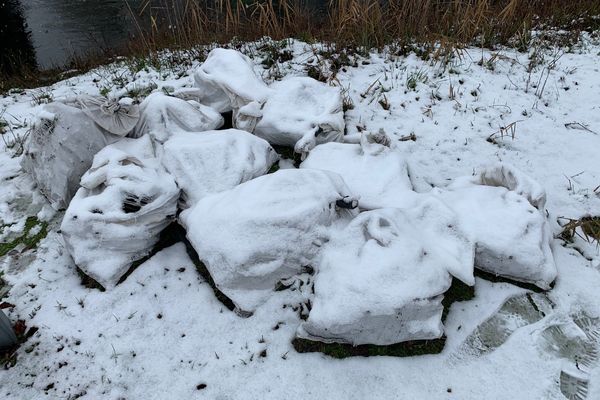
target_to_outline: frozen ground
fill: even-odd
[[[482,399],[600,399],[600,248],[577,237],[573,245],[556,238],[552,244],[559,275],[554,288],[546,294],[526,295],[524,288],[477,279],[475,299],[453,305],[446,321],[447,342],[442,354],[407,358],[378,357],[337,360],[317,353],[297,354],[290,343],[301,320],[290,306],[290,292],[278,292],[249,319],[240,318],[223,306],[197,271],[180,243],[163,251],[141,266],[112,292],[84,288],[57,230],[63,214],[54,214],[19,167],[18,146],[41,103],[78,93],[139,96],[154,86],[170,92],[191,85],[197,61],[190,64],[136,65],[123,63],[99,69],[46,88],[13,92],[0,100],[0,116],[8,125],[4,127],[5,151],[0,152],[0,218],[3,224],[1,242],[11,242],[25,231],[32,237],[44,230],[45,225],[25,222],[30,215],[49,222],[47,236],[32,250],[21,244],[0,259],[0,270],[11,291],[1,300],[15,305],[5,310],[13,321],[20,319],[40,329],[18,350],[16,366],[0,371],[0,397],[8,399],[64,398],[151,399],[209,398],[214,399]],[[555,236],[561,231],[557,218],[600,214],[600,46],[588,40],[574,50],[533,48],[529,54],[510,50],[493,52],[472,48],[455,55],[445,64],[422,60],[414,55],[396,56],[389,51],[364,57],[353,56],[331,81],[343,88],[347,99],[347,135],[383,130],[401,140],[398,149],[408,161],[411,180],[417,191],[447,184],[452,178],[471,174],[475,167],[494,161],[509,162],[541,183],[548,193],[546,208]],[[306,75],[306,67],[331,77],[331,58],[315,47],[294,42],[286,48],[246,46],[245,50],[256,62],[256,69],[268,81],[287,75]],[[292,60],[261,64],[266,57],[292,50]]]

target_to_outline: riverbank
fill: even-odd
[[[397,144],[397,150],[409,165],[411,184],[418,193],[445,186],[457,177],[470,175],[481,166],[497,160],[514,165],[540,183],[547,193],[546,213],[553,236],[552,247],[559,274],[554,288],[541,296],[510,284],[476,278],[474,299],[453,304],[446,318],[446,345],[440,354],[406,358],[382,357],[335,359],[319,354],[296,353],[291,342],[302,319],[289,303],[295,292],[279,291],[250,318],[242,318],[223,307],[180,243],[157,254],[108,293],[84,287],[58,231],[63,213],[54,213],[19,166],[21,149],[33,121],[44,104],[80,94],[141,100],[154,90],[169,93],[193,86],[193,76],[209,49],[161,52],[150,58],[126,58],[45,87],[10,91],[0,101],[4,148],[0,155],[2,242],[11,243],[29,230],[46,233],[30,247],[16,246],[1,259],[0,269],[11,290],[5,298],[9,317],[37,329],[0,374],[0,394],[7,399],[37,398],[42,396],[89,399],[106,398],[166,398],[279,399],[285,397],[323,399],[405,398],[409,399],[562,398],[575,390],[588,399],[600,398],[600,366],[596,333],[600,328],[600,252],[595,240],[579,228],[570,238],[561,237],[566,220],[600,215],[600,171],[596,163],[600,140],[600,86],[598,66],[600,42],[586,34],[574,46],[554,47],[534,32],[527,52],[505,47],[494,50],[471,46],[430,58],[433,48],[385,46],[373,51],[341,51],[330,46],[293,40],[230,43],[252,59],[255,72],[269,83],[291,76],[312,76],[342,90],[347,136],[382,130]]]
[[[437,56],[468,45],[493,50],[506,45],[526,52],[534,47],[531,31],[546,32],[546,42],[564,47],[575,44],[582,33],[596,34],[600,26],[600,4],[593,0],[566,2],[558,0],[540,0],[524,2],[515,0],[466,2],[462,1],[428,2],[409,0],[381,2],[376,0],[295,1],[289,0],[266,0],[253,2],[156,0],[102,3],[101,7],[93,2],[84,2],[71,7],[43,2],[25,2],[35,13],[24,11],[14,5],[17,0],[3,3],[2,13],[8,21],[8,30],[0,27],[1,43],[0,93],[12,88],[30,88],[47,85],[72,75],[74,70],[79,74],[122,57],[131,59],[150,58],[158,51],[166,49],[184,50],[207,44],[252,41],[265,37],[276,39],[294,38],[307,42],[325,43],[336,52],[346,51],[368,53],[370,49],[381,49],[385,46],[394,46],[404,53],[421,47]],[[89,15],[96,15],[90,22]]]

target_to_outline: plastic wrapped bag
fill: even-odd
[[[208,194],[215,193],[230,189],[237,185],[267,173],[272,165],[278,160],[278,155],[266,141],[244,131],[233,129],[218,131],[210,131],[199,133],[187,133],[174,136],[164,144],[162,161],[166,168],[174,177],[182,192],[182,198],[187,206],[193,205]]]
[[[81,178],[81,187],[71,202],[62,221],[61,230],[67,248],[79,268],[105,288],[112,288],[126,272],[132,263],[148,255],[158,240],[160,232],[175,219],[179,190],[173,179],[163,168],[158,159],[154,157],[153,143],[148,135],[137,139],[124,139],[101,150],[94,158],[93,165]]]
[[[65,209],[79,187],[79,181],[84,172],[91,166],[93,157],[102,148],[117,141],[130,132],[130,127],[136,113],[135,108],[130,111],[129,106],[117,103],[98,100],[86,96],[70,101],[70,105],[59,102],[51,103],[45,106],[31,132],[22,162],[23,169],[31,174],[40,191],[56,209]]]
[[[540,185],[515,168],[499,164],[483,170],[478,175],[458,179],[445,190],[438,190],[438,196],[458,214],[464,227],[476,243],[476,267],[486,272],[513,280],[536,285],[547,290],[558,275],[550,247],[551,236],[543,209],[546,197]]]
[[[315,265],[317,272],[314,283],[314,297],[308,319],[299,328],[297,337],[330,343],[389,345],[405,341],[434,339],[443,336],[442,314],[443,310],[443,295],[450,287],[454,276],[470,286],[474,285],[473,267],[474,245],[461,229],[456,215],[440,201],[430,196],[417,207],[403,210],[394,208],[387,208],[361,213],[345,228],[334,235],[331,241],[325,245]]]
[[[340,174],[354,195],[358,196],[361,209],[373,209],[385,207],[400,207],[407,199],[416,195],[412,190],[412,186],[408,174],[408,166],[402,154],[389,147],[389,140],[382,140],[376,141],[374,135],[363,135],[360,144],[335,143],[328,143],[320,145],[314,148],[300,166],[300,168],[307,168],[325,170]],[[388,139],[385,136],[379,139]]]
[[[272,144],[290,147],[294,147],[295,152],[305,155],[318,144],[343,140],[345,124],[344,120],[342,95],[339,88],[333,87],[308,77],[290,77],[271,85],[272,92],[260,111],[260,115],[255,124],[250,122],[253,116],[258,115],[256,107],[247,107],[239,111],[235,117],[243,123],[234,121],[237,126],[255,126],[253,131],[256,135],[265,139]]]
[[[263,104],[269,94],[269,90],[264,81],[255,74],[252,61],[246,56],[237,51],[229,49],[216,48],[211,51],[204,62],[198,69],[194,76],[196,89],[193,96],[202,104],[212,107],[221,113],[236,110],[252,102]],[[189,97],[190,91],[185,91]]]
[[[217,129],[223,125],[223,118],[216,110],[193,101],[187,101],[158,92],[147,96],[140,105],[140,118],[135,128],[134,136],[139,137],[146,134],[150,135],[154,140],[160,143],[164,143],[173,135],[185,132],[199,132]]]
[[[230,190],[205,197],[193,207],[181,213],[180,220],[187,231],[187,237],[210,273],[217,287],[234,302],[239,310],[251,312],[267,298],[280,280],[295,275],[311,264],[320,247],[329,238],[329,226],[351,215],[356,204],[344,182],[338,175],[321,170],[283,170],[248,181]]]

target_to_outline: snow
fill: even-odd
[[[387,146],[377,143],[370,143],[365,140],[361,144],[329,143],[318,146],[311,151],[306,159],[301,163],[300,168],[309,168],[330,171],[340,174],[350,189],[359,198],[360,208],[365,209],[373,209],[385,207],[399,207],[405,202],[415,197],[411,192],[412,186],[408,174],[408,167],[405,157],[400,153]]]
[[[349,216],[351,212],[346,209],[338,209],[336,202],[353,197],[339,175],[322,171],[286,169],[248,181],[228,191],[205,197],[190,209],[183,211],[179,217],[187,232],[187,237],[208,269],[218,288],[233,301],[241,311],[252,312],[269,296],[279,281],[302,272],[303,267],[309,266],[323,243],[329,240],[329,227],[336,222]]]
[[[194,101],[187,101],[174,97],[168,96],[159,92],[149,94],[140,105],[140,118],[136,125],[133,136],[138,137],[148,134],[159,143],[163,143],[168,140],[171,136],[185,132],[199,132],[216,129],[223,125],[223,117],[215,110],[207,106],[202,105]]]
[[[600,248],[580,238],[569,244],[560,239],[559,217],[573,218],[600,214],[598,150],[600,129],[598,63],[599,45],[586,38],[582,44],[564,53],[553,68],[547,68],[556,49],[533,48],[543,61],[529,70],[530,54],[508,49],[465,48],[447,64],[423,60],[412,54],[400,56],[392,49],[354,57],[358,66],[346,66],[336,74],[334,81],[355,106],[344,113],[348,137],[354,138],[383,128],[408,166],[412,186],[419,198],[429,195],[433,186],[443,189],[460,176],[476,177],[493,161],[513,165],[541,185],[547,194],[546,204],[534,212],[544,212],[558,277],[554,287],[545,294],[552,305],[537,322],[527,317],[520,308],[502,306],[508,298],[518,294],[527,305],[529,292],[510,284],[475,279],[475,299],[453,304],[443,325],[447,341],[442,354],[405,358],[377,357],[336,360],[320,354],[297,354],[290,343],[302,321],[295,310],[304,299],[299,291],[271,292],[250,318],[241,318],[224,307],[198,273],[181,243],[164,250],[136,269],[123,283],[104,293],[83,286],[58,230],[62,212],[52,213],[29,176],[19,166],[18,146],[11,137],[25,135],[40,108],[32,103],[39,90],[49,91],[56,98],[76,94],[96,95],[106,87],[115,98],[127,96],[130,87],[154,87],[172,94],[192,88],[194,71],[202,64],[194,60],[158,70],[132,71],[125,62],[104,67],[45,88],[11,92],[0,100],[0,117],[9,124],[0,153],[0,216],[3,224],[15,224],[2,230],[2,240],[23,228],[26,216],[48,217],[49,233],[36,248],[8,254],[0,259],[1,276],[10,286],[10,293],[3,300],[16,306],[4,310],[12,322],[21,319],[40,330],[18,350],[16,366],[0,371],[0,397],[9,399],[40,398],[164,398],[275,399],[292,397],[307,399],[455,399],[562,399],[563,371],[573,371],[576,364],[562,351],[571,347],[578,353],[581,339],[575,334],[567,341],[548,334],[551,325],[568,326],[583,313],[593,318],[600,318]],[[295,57],[268,70],[261,65],[263,43],[242,45],[242,50],[252,56],[252,71],[269,83],[278,75],[305,76],[307,64],[329,73],[328,61],[319,52],[322,46],[291,41],[286,45]],[[586,399],[600,399],[600,362],[591,360],[587,369],[578,361],[580,377],[587,382]],[[492,339],[504,338],[498,345],[482,353],[471,335],[477,335],[480,325]],[[507,197],[529,203],[521,189],[484,186],[480,188],[505,192]],[[418,72],[428,77],[412,90],[405,83]],[[514,139],[496,132],[517,120]],[[549,76],[545,89],[531,87],[542,76]],[[575,121],[590,130],[570,128]],[[385,94],[389,110],[379,103]],[[495,144],[485,140],[495,133]],[[416,140],[406,140],[413,132]]]
[[[265,174],[278,159],[278,155],[267,142],[247,132],[235,129],[217,131],[208,131],[197,133],[188,133],[175,135],[164,144],[162,161],[168,171],[172,174],[183,193],[184,201],[188,206],[196,203],[208,194],[215,193],[230,189],[244,182]]]
[[[159,234],[175,217],[179,191],[172,177],[166,173],[154,155],[154,149],[149,135],[138,139],[125,139],[106,147],[96,154],[91,168],[82,176],[80,188],[67,209],[61,225],[61,229],[65,244],[76,265],[85,273],[107,289],[113,288],[134,262],[149,254],[159,238]]]
[[[341,93],[339,88],[333,87],[308,77],[290,77],[274,83],[269,87],[272,91],[262,108],[262,116],[258,121],[253,131],[256,135],[265,139],[272,144],[293,147],[296,153],[306,154],[318,144],[342,140],[345,126]]]
[[[298,336],[328,342],[387,345],[412,340],[427,340],[441,337],[443,333],[442,316],[443,307],[441,303],[444,292],[449,289],[453,275],[470,285],[474,285],[473,268],[474,247],[467,236],[458,228],[458,221],[455,214],[439,200],[431,198],[415,208],[406,210],[387,208],[361,213],[340,234],[334,234],[332,239],[324,248],[315,266],[316,271],[313,304],[306,322],[301,325]]]

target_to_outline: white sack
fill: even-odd
[[[159,238],[160,232],[175,218],[179,191],[172,177],[164,170],[159,161],[154,156],[153,145],[149,135],[138,139],[124,139],[101,150],[94,158],[92,167],[82,176],[80,188],[66,211],[61,227],[66,246],[77,266],[107,289],[112,288],[129,268],[133,262],[149,254]]]
[[[199,132],[217,129],[223,125],[223,117],[215,110],[209,107],[194,101],[187,101],[174,97],[168,96],[160,92],[156,92],[147,96],[140,105],[140,110],[141,116],[135,128],[134,136],[138,137],[148,134],[156,141],[160,143],[164,143],[172,136],[180,133],[189,132]]]
[[[194,76],[196,90],[194,96],[200,103],[212,107],[221,113],[235,110],[252,102],[263,104],[269,93],[269,89],[260,77],[255,74],[252,61],[246,56],[237,51],[229,49],[216,48],[211,51],[203,64],[199,67]],[[189,98],[190,94],[188,90],[186,94]]]
[[[91,110],[84,111],[79,108],[58,102],[54,102],[44,106],[43,111],[31,132],[22,162],[23,169],[30,173],[42,194],[47,198],[54,208],[59,209],[66,208],[79,187],[80,178],[91,165],[93,157],[100,149],[121,139],[123,131],[114,126],[114,130],[118,131],[119,135],[113,134],[104,129],[89,117]]]
[[[438,191],[439,198],[446,202],[459,216],[463,225],[476,244],[476,266],[484,271],[521,282],[534,284],[543,289],[548,289],[558,274],[550,247],[551,234],[544,213],[545,193],[539,184],[519,171],[505,165],[499,165],[484,170],[475,176],[459,179],[443,191]],[[485,186],[486,181],[493,186]]]
[[[305,155],[318,144],[335,141],[342,141],[345,127],[342,96],[339,88],[333,87],[308,77],[289,77],[271,85],[272,92],[262,108],[260,117],[257,122],[253,132],[258,136],[264,138],[272,144],[291,147],[297,152]],[[248,107],[240,110],[237,118],[249,118],[248,115],[257,111],[253,108],[248,112]]]
[[[412,186],[408,174],[408,167],[405,159],[401,153],[383,144],[369,141],[367,135],[362,135],[363,139],[360,144],[334,143],[328,143],[320,145],[311,150],[307,158],[301,163],[300,168],[318,169],[334,172],[342,176],[352,193],[358,197],[361,209],[374,209],[384,207],[400,207],[408,198],[412,198],[416,195],[412,190]]]
[[[295,275],[311,264],[320,247],[328,238],[330,225],[352,213],[337,206],[356,206],[347,187],[338,175],[320,170],[283,170],[248,181],[228,191],[204,197],[193,207],[181,213],[180,219],[187,232],[188,238],[209,271],[217,287],[236,304],[239,310],[251,312],[267,298],[280,280]]]
[[[278,160],[278,155],[266,141],[244,131],[233,129],[181,134],[173,137],[164,143],[162,161],[167,170],[173,175],[182,192],[183,201],[187,206],[191,206],[207,195],[230,189],[242,183],[267,173],[272,165]]]
[[[473,269],[474,248],[472,243],[462,231],[456,215],[438,200],[430,196],[417,207],[403,210],[394,208],[387,208],[360,213],[346,228],[334,235],[331,241],[325,245],[315,266],[317,271],[314,284],[314,297],[308,319],[299,329],[297,335],[303,338],[326,342],[348,343],[354,345],[366,344],[387,345],[413,340],[427,340],[441,337],[443,333],[442,316],[443,308],[442,303],[443,295],[450,287],[453,276],[472,286],[474,282]]]

